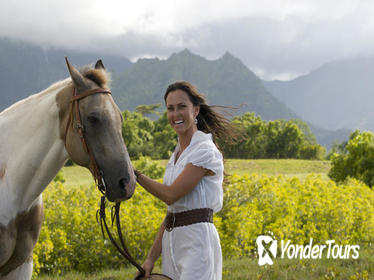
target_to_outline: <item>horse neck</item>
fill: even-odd
[[[29,209],[35,202],[45,188],[54,177],[67,159],[68,155],[65,149],[63,141],[60,137],[59,118],[59,112],[56,103],[56,96],[59,91],[68,86],[66,82],[61,82],[61,86],[53,86],[48,90],[32,96],[18,103],[7,110],[0,114],[0,131],[2,132],[0,136],[0,169],[3,168],[4,173],[0,181],[0,223],[6,223],[6,219],[11,219],[18,213]]]

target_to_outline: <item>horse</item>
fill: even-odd
[[[108,74],[101,60],[97,61],[94,67],[85,67],[80,71],[70,64],[66,57],[66,62],[70,77],[55,83],[46,89],[14,104],[0,113],[0,280],[30,279],[32,275],[32,251],[38,239],[44,216],[43,212],[42,193],[49,183],[53,179],[69,158],[75,163],[89,169],[99,183],[100,188],[110,202],[119,202],[130,198],[134,194],[136,180],[133,169],[122,135],[123,118],[121,112],[110,94]]]

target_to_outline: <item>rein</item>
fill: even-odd
[[[105,237],[104,227],[107,234],[113,245],[116,247],[117,251],[133,265],[137,268],[141,275],[141,276],[145,276],[145,271],[136,261],[131,255],[128,250],[125,244],[121,230],[120,217],[119,212],[120,214],[120,202],[117,203],[112,207],[112,226],[115,218],[118,235],[118,239],[120,240],[120,244],[118,244],[111,233],[108,226],[106,222],[105,205],[105,200],[106,200],[105,196],[101,196],[101,203],[100,208],[95,215],[98,222],[100,216],[100,224],[103,236]],[[113,213],[114,208],[114,215]]]
[[[71,104],[69,117],[65,132],[64,143],[66,143],[67,132],[71,123],[73,128],[77,129],[84,149],[89,156],[93,169],[92,171],[95,182],[99,190],[103,195],[101,198],[100,208],[95,215],[98,223],[100,218],[100,224],[103,236],[105,238],[104,228],[112,243],[121,255],[139,270],[141,276],[145,276],[145,271],[130,254],[125,244],[121,230],[120,217],[120,202],[117,202],[112,208],[112,213],[111,217],[112,223],[116,220],[116,224],[118,235],[118,239],[120,240],[120,244],[116,241],[111,233],[107,224],[105,211],[106,205],[106,187],[102,171],[98,167],[96,160],[93,154],[90,150],[87,144],[84,133],[84,127],[81,120],[79,108],[79,100],[95,94],[111,94],[110,89],[100,88],[90,90],[78,95],[75,88],[73,88],[73,95],[70,101]]]

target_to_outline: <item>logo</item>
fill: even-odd
[[[272,236],[266,235],[261,235],[257,237],[256,242],[258,250],[257,252],[258,254],[259,259],[258,264],[261,266],[267,264],[272,265],[277,253],[277,239],[276,241],[274,237],[273,239],[273,234],[269,232]]]
[[[290,240],[285,241],[281,239],[280,246],[280,258],[297,259],[322,259],[324,254],[328,258],[337,259],[358,259],[360,246],[358,245],[339,245],[335,243],[335,240],[328,240],[322,245],[317,245],[313,244],[313,239],[312,237],[307,245],[292,244]],[[276,257],[277,257],[278,243],[272,232],[268,232],[269,235],[259,235],[256,240],[258,260],[258,264],[262,266],[267,264],[272,265]]]

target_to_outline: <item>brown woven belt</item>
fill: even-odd
[[[173,228],[178,227],[190,225],[203,222],[213,223],[213,210],[209,208],[198,208],[200,209],[195,209],[177,213],[168,212],[165,221],[165,229],[169,232],[173,230]]]

